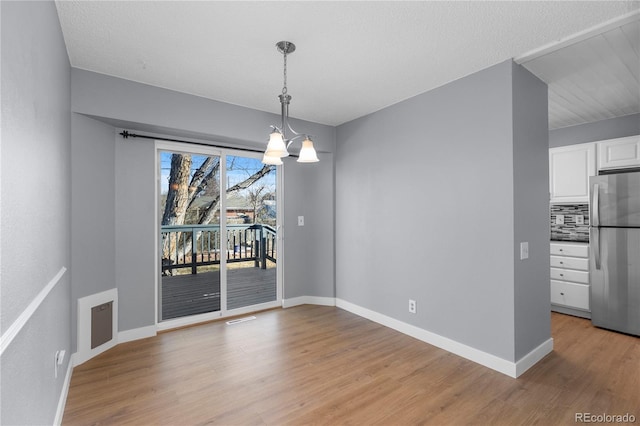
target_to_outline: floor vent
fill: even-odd
[[[251,317],[247,317],[231,320],[226,322],[227,325],[231,325],[248,321],[254,320],[257,318],[254,316],[249,316]]]
[[[112,320],[113,310],[113,301],[108,302],[91,308],[91,350],[109,341],[113,338]]]
[[[78,299],[77,304],[78,313],[77,314],[77,350],[74,361],[75,365],[79,365],[116,345],[118,338],[118,298],[117,289],[113,288],[102,292],[83,297]]]

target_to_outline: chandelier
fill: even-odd
[[[292,97],[287,92],[287,55],[294,52],[296,48],[293,43],[286,41],[280,41],[276,45],[279,52],[283,54],[284,60],[284,82],[282,93],[278,96],[281,104],[281,127],[271,125],[273,130],[270,135],[269,141],[262,160],[263,164],[277,165],[281,165],[283,157],[289,156],[288,149],[295,140],[301,139],[302,143],[297,162],[306,163],[317,162],[319,161],[311,139],[310,135],[296,132],[291,126],[288,121],[289,117],[288,108]],[[289,131],[292,135],[291,137],[287,136]]]

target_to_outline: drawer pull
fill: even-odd
[[[561,264],[564,264],[564,262],[562,261],[558,262]]]
[[[565,275],[561,273],[559,275],[563,277]]]
[[[564,293],[562,292],[560,292],[560,295],[564,296]]]

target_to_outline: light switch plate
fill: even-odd
[[[304,226],[304,216],[298,216],[298,226]]]
[[[529,258],[529,249],[528,242],[521,242],[520,245],[520,259],[523,260]]]
[[[564,215],[560,214],[559,213],[556,217],[555,224],[558,224],[563,225],[565,223],[564,219]]]

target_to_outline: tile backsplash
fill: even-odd
[[[550,206],[551,236],[551,241],[566,241],[589,242],[589,204],[578,204],[566,205],[554,204]],[[583,224],[576,223],[576,216],[582,216]],[[564,220],[564,224],[558,224],[557,219],[560,214]]]

